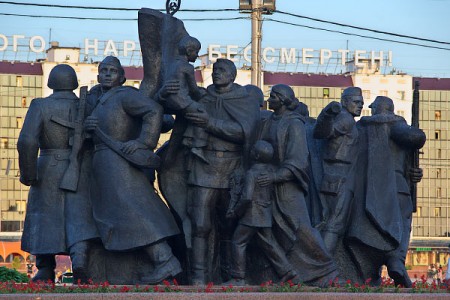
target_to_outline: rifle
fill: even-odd
[[[88,86],[84,86],[80,88],[80,98],[78,107],[78,111],[76,119],[71,126],[74,130],[73,140],[72,145],[72,150],[69,157],[69,165],[66,170],[62,179],[59,187],[62,189],[74,192],[77,190],[80,172],[80,165],[79,154],[82,147],[84,138],[83,135],[83,125],[85,114],[86,101],[88,90]],[[57,119],[52,116],[52,120]]]
[[[415,81],[414,86],[413,98],[412,109],[412,119],[411,126],[419,129],[419,81]],[[417,212],[417,183],[410,182],[410,191],[413,207],[413,212]],[[419,168],[419,149],[415,149],[412,154],[412,168]]]

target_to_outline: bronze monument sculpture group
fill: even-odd
[[[354,120],[361,115],[364,101],[360,87],[349,87],[342,92],[341,103],[332,102],[325,107],[316,120],[309,117],[307,106],[296,98],[291,87],[280,83],[272,87],[268,101],[270,111],[260,110],[265,97],[260,89],[251,85],[244,86],[234,83],[237,73],[234,63],[226,59],[217,59],[213,66],[212,84],[205,89],[196,85],[193,65],[201,46],[198,40],[188,35],[181,21],[170,15],[144,8],[139,11],[139,33],[144,66],[144,77],[140,90],[125,85],[124,69],[117,58],[108,55],[98,66],[98,85],[88,90],[83,86],[79,99],[73,92],[78,86],[76,73],[69,65],[59,64],[49,74],[48,85],[54,92],[49,97],[32,100],[17,144],[22,183],[31,186],[22,241],[22,249],[36,256],[37,275],[32,280],[54,280],[55,255],[68,254],[71,258],[75,282],[106,281],[116,284],[155,284],[176,278],[181,284],[204,285],[210,282],[237,285],[292,281],[323,287],[338,279],[364,282],[370,277],[374,286],[381,283],[381,267],[385,265],[396,284],[409,287],[411,283],[404,265],[410,236],[413,205],[411,187],[422,178],[422,170],[412,163],[414,152],[425,144],[426,136],[419,128],[407,125],[405,119],[394,114],[394,104],[390,98],[380,96],[370,105],[372,116]],[[154,152],[161,133],[172,130],[170,140]],[[155,191],[155,171],[163,198]]]

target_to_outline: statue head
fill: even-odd
[[[290,110],[295,110],[299,104],[299,100],[295,96],[294,92],[290,86],[283,84],[277,84],[272,87],[268,101],[269,103],[269,108],[275,111],[283,106]]]
[[[201,48],[201,43],[195,38],[188,35],[183,38],[180,41],[178,45],[178,50],[180,55],[185,55],[187,58],[189,62],[194,62],[198,58],[198,54]]]
[[[296,111],[301,115],[305,117],[309,117],[309,111],[308,107],[305,103],[301,102],[299,102],[298,107],[297,105]]]
[[[124,70],[121,64],[119,59],[113,56],[108,56],[98,65],[98,72],[97,81],[101,84],[102,88],[107,90],[114,87],[122,85],[126,82],[125,74]]]
[[[362,90],[358,87],[349,87],[344,90],[341,96],[341,101],[342,107],[348,111],[351,115],[356,116],[360,116],[363,108],[364,102],[362,95]]]
[[[68,90],[73,91],[78,87],[78,83],[77,76],[75,70],[71,66],[64,64],[59,64],[52,69],[49,75],[47,86],[51,89],[56,90]]]
[[[269,163],[272,159],[273,158],[274,150],[271,144],[270,143],[263,140],[258,140],[254,145],[251,151],[251,156],[255,161],[263,163]]]
[[[256,98],[258,102],[260,107],[263,107],[264,105],[264,95],[260,88],[257,87],[257,86],[249,84],[250,85],[246,85],[245,87],[251,98]]]
[[[389,98],[384,96],[377,96],[373,103],[370,104],[369,107],[371,110],[372,115],[383,114],[393,114],[394,112],[394,105],[393,100]]]
[[[213,71],[212,75],[213,83],[216,87],[223,87],[231,85],[234,81],[237,75],[237,70],[235,65],[231,60],[225,59],[221,59],[219,58],[213,65]]]

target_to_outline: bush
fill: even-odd
[[[14,269],[10,269],[5,267],[0,267],[0,282],[13,281],[19,283],[24,283],[29,282],[29,278],[28,278],[27,274],[21,273]]]

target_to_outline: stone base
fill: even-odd
[[[118,285],[139,283],[141,277],[152,274],[153,270],[153,265],[143,250],[139,250],[128,252],[114,252],[106,251],[100,243],[95,243],[90,250],[89,257],[89,268],[90,278],[95,282],[107,282]]]
[[[204,293],[168,292],[170,293],[97,293],[75,294],[14,294],[0,295],[0,299],[17,300],[98,300],[127,300],[131,299],[138,300],[167,300],[171,299],[180,300],[194,300],[201,299],[210,300],[214,299],[221,300],[231,300],[240,299],[251,300],[274,299],[284,299],[288,300],[292,299],[335,300],[367,300],[378,299],[382,300],[386,299],[391,300],[420,299],[449,299],[449,293],[418,294],[408,293],[332,293],[310,292],[288,293],[280,292],[276,293],[266,292],[250,292],[236,293],[237,292]]]

